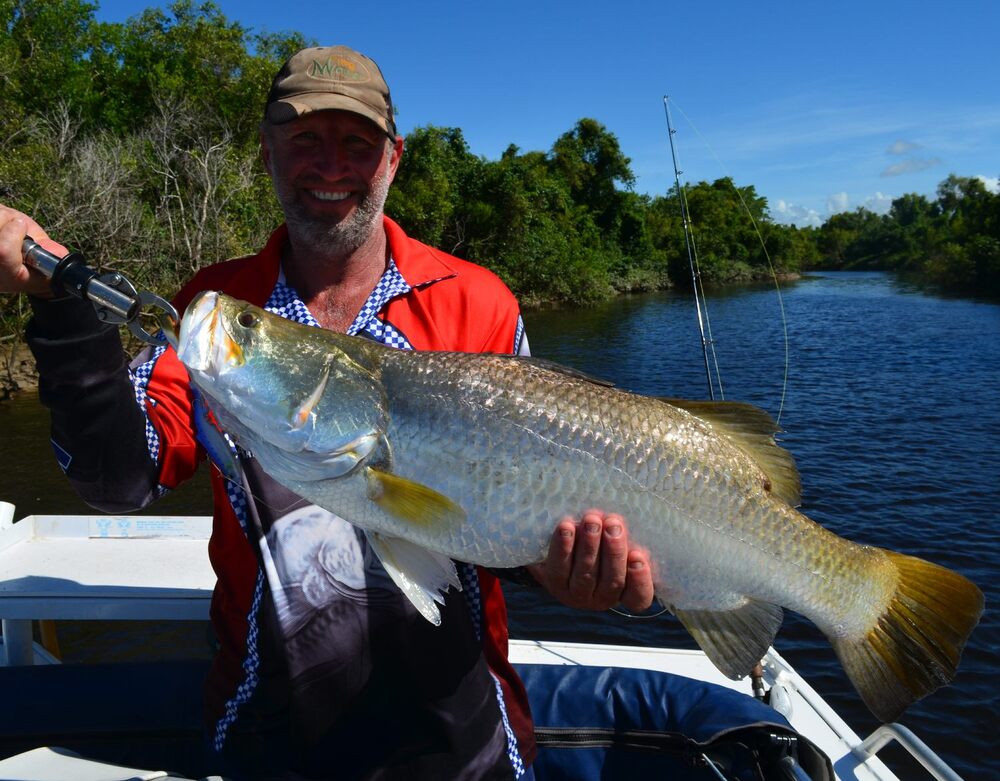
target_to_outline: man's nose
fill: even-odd
[[[350,157],[343,145],[332,140],[324,143],[314,163],[315,167],[325,176],[331,178],[345,175],[350,169]]]

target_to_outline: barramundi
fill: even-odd
[[[776,426],[766,413],[745,403],[666,400],[626,392],[542,360],[504,355],[401,351],[365,339],[300,325],[219,293],[205,292],[190,304],[179,329],[178,354],[222,429],[286,488],[362,529],[391,577],[430,621],[438,622],[442,594],[459,584],[453,559],[499,569],[542,561],[557,521],[593,505],[623,514],[632,540],[650,551],[657,598],[676,615],[716,666],[729,677],[742,678],[766,654],[788,609],[806,616],[824,632],[857,690],[877,718],[893,721],[910,703],[954,679],[961,652],[983,609],[983,593],[962,575],[912,556],[847,541],[798,512],[800,485],[792,457],[775,443]]]

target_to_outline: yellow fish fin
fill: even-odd
[[[765,487],[772,495],[791,506],[798,506],[801,501],[801,481],[792,455],[774,442],[774,434],[782,431],[767,412],[753,405],[742,402],[714,401],[693,401],[663,397],[662,401],[683,409],[709,423],[718,431],[726,435],[761,468],[768,481]]]
[[[409,525],[431,529],[440,529],[463,524],[466,520],[466,514],[463,508],[448,497],[426,486],[375,467],[366,467],[368,497],[377,504],[387,513],[403,521]]]
[[[890,604],[871,629],[861,637],[833,637],[829,638],[847,674],[870,710],[883,722],[895,721],[907,706],[954,679],[962,650],[969,635],[978,622],[984,607],[984,598],[980,589],[960,574],[921,559],[883,550],[898,571],[898,579]]]
[[[437,626],[441,623],[440,611],[435,603],[444,604],[444,595],[450,586],[461,591],[461,585],[454,562],[445,555],[430,551],[406,540],[385,536],[375,532],[367,531],[366,536],[370,546],[393,581],[427,620]]]
[[[672,609],[675,614],[716,667],[730,679],[737,680],[747,675],[766,654],[783,620],[783,611],[780,606],[752,599],[735,609],[719,611]]]

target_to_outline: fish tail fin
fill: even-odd
[[[912,703],[954,679],[963,647],[983,612],[984,600],[982,592],[970,581],[958,573],[921,559],[884,550],[898,570],[898,581],[890,603],[871,629],[862,637],[832,638],[831,642],[845,670],[864,701],[874,715],[884,722],[894,721]]]

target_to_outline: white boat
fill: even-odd
[[[124,665],[64,665],[32,639],[33,620],[206,620],[215,578],[206,555],[211,518],[182,516],[32,515],[13,523],[14,507],[0,501],[0,614],[4,632],[0,649],[0,689],[4,694],[0,717],[0,778],[27,781],[58,779],[178,778],[164,771],[138,770],[155,762],[124,766],[102,757],[78,756],[72,744],[84,732],[100,746],[113,741],[132,747],[124,758],[140,761],[143,735],[171,751],[170,738],[200,732],[200,677],[205,667],[140,662]],[[642,711],[655,714],[668,707],[658,699],[661,684],[673,677],[699,689],[698,697],[733,697],[767,713],[764,735],[777,744],[800,739],[799,754],[821,752],[809,761],[784,763],[784,769],[758,777],[790,779],[829,778],[844,781],[899,781],[897,777],[875,754],[889,742],[896,739],[937,779],[952,781],[960,777],[904,726],[889,723],[863,740],[772,647],[761,664],[770,706],[754,701],[751,680],[732,681],[722,676],[702,652],[680,649],[512,640],[509,654],[528,684],[542,752],[536,765],[539,781],[547,781],[541,769],[579,751],[598,750],[596,761],[607,771],[608,751],[668,754],[699,773],[690,778],[744,778],[726,774],[726,743],[673,733],[674,725],[656,724],[624,729],[616,713],[607,714],[608,723],[584,726],[547,723],[562,695],[578,698],[568,709],[578,715],[582,681],[601,679],[601,685],[614,687],[622,700],[645,700]],[[572,681],[559,692],[538,689],[560,679]],[[729,742],[739,725],[719,731]],[[33,736],[58,740],[32,745]],[[825,766],[808,772],[802,767],[818,763]]]

